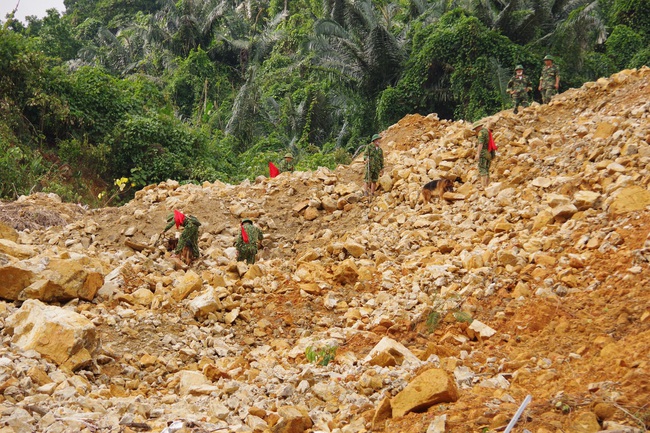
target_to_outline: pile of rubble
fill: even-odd
[[[476,139],[466,123],[440,120],[435,116],[410,115],[381,134],[387,165],[377,197],[363,197],[361,159],[333,171],[297,172],[230,186],[219,182],[182,186],[173,180],[147,187],[123,207],[88,210],[40,193],[1,207],[32,208],[54,225],[28,225],[29,213],[0,219],[0,340],[0,433],[128,431],[199,432],[451,432],[503,430],[528,394],[532,399],[517,422],[518,431],[590,433],[605,430],[640,432],[650,427],[650,307],[650,189],[650,68],[626,71],[556,96],[550,104],[496,114],[487,120],[499,147],[490,186],[479,191],[474,158]],[[181,266],[158,241],[167,215],[176,208],[201,220],[201,258],[190,267]],[[233,246],[241,218],[252,218],[265,232],[264,248],[256,265],[237,262]],[[418,197],[425,182],[442,177],[464,181],[441,201],[423,204]]]

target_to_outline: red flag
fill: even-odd
[[[489,138],[488,143],[488,147],[487,149],[490,153],[491,152],[498,150],[498,149],[492,135],[492,131],[488,129]]]
[[[249,243],[249,238],[247,232],[245,231],[243,223],[239,226],[241,226],[241,232],[242,238],[245,243]]]
[[[174,219],[176,226],[177,229],[182,225],[185,219],[185,215],[179,211],[178,210],[174,210]]]
[[[273,178],[280,174],[280,172],[278,168],[272,163],[274,162],[270,162],[268,163],[269,167],[270,178]]]

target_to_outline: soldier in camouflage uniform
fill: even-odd
[[[489,183],[489,173],[491,162],[494,157],[494,152],[490,152],[488,149],[489,137],[489,133],[483,121],[478,121],[473,124],[473,129],[478,135],[478,146],[476,155],[476,159],[478,162],[478,170],[482,188],[485,189]]]
[[[244,219],[241,224],[241,228],[240,233],[235,243],[235,246],[237,250],[237,261],[245,261],[249,264],[254,264],[256,259],[256,255],[263,239],[263,234],[260,228],[253,225],[252,221],[248,219]]]
[[[518,114],[518,106],[528,107],[529,103],[528,92],[532,90],[532,84],[527,76],[522,73],[524,69],[522,65],[517,65],[515,68],[515,75],[510,80],[507,85],[508,91],[512,96],[514,105],[514,114]]]
[[[168,230],[175,224],[178,230],[182,225],[183,230],[176,246],[174,253],[181,256],[181,260],[188,265],[192,262],[192,260],[200,257],[200,253],[198,245],[198,232],[201,224],[197,218],[191,215],[186,217],[184,214],[177,210],[173,210],[175,211],[167,217],[167,224],[162,233],[164,233]]]
[[[549,54],[543,58],[545,65],[542,70],[540,78],[538,90],[540,91],[542,98],[542,102],[546,103],[550,102],[551,98],[558,93],[560,77],[559,69],[557,65],[555,65],[553,59]]]
[[[293,172],[295,169],[293,162],[293,157],[291,153],[284,154],[284,158],[278,165],[280,172]]]
[[[365,174],[364,178],[365,182],[365,189],[364,194],[373,196],[376,190],[378,180],[384,168],[384,160],[383,151],[379,145],[379,141],[382,137],[378,134],[374,134],[372,137],[372,142],[367,145],[364,157],[365,167]]]

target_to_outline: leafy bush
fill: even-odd
[[[123,89],[124,85],[101,68],[93,67],[82,67],[71,75],[69,93],[63,95],[69,102],[73,122],[81,129],[91,142],[102,142],[107,134],[111,132],[116,124],[120,123],[127,112],[131,110],[133,101],[131,92]]]
[[[172,99],[175,103],[181,115],[185,118],[191,118],[195,109],[202,107],[204,99],[213,100],[216,98],[212,83],[215,79],[216,73],[214,65],[207,56],[206,52],[199,48],[196,50],[192,50],[187,58],[181,61],[169,84],[169,91]]]
[[[117,125],[111,136],[111,147],[109,176],[113,178],[128,177],[135,168],[139,169],[138,177],[140,186],[152,183],[156,183],[169,179],[175,179],[181,181],[192,178],[191,169],[194,165],[196,160],[204,154],[206,139],[200,130],[194,129],[174,118],[160,114],[153,117],[134,115],[128,115],[125,121]]]
[[[577,78],[580,82],[588,81],[594,81],[601,77],[607,77],[619,70],[618,69],[610,57],[603,53],[591,52],[586,55],[583,70],[583,76]]]
[[[32,159],[21,147],[11,144],[0,138],[0,197],[16,199],[19,195],[28,193],[34,180],[34,175],[29,168],[29,164],[25,163]]]
[[[644,47],[643,39],[640,35],[627,26],[623,25],[617,25],[605,42],[607,56],[612,59],[615,65],[619,68],[625,68],[633,57]]]
[[[377,116],[383,129],[409,113],[427,114],[436,111],[442,118],[455,118],[476,119],[502,108],[503,102],[499,83],[510,77],[495,77],[501,65],[507,69],[518,63],[533,64],[532,56],[500,34],[487,28],[475,17],[470,16],[463,10],[457,9],[443,15],[437,23],[416,28],[412,37],[412,51],[401,79],[394,88],[389,88],[382,93],[378,103]]]
[[[646,0],[614,0],[610,13],[611,19],[610,25],[614,26],[621,24],[628,26],[633,30],[644,36],[646,44],[650,42],[650,3]]]
[[[102,176],[106,172],[107,166],[108,156],[110,149],[107,145],[103,144],[96,145],[74,138],[61,141],[57,145],[59,158],[64,162],[76,167],[82,168],[85,174]]]
[[[317,152],[305,157],[296,165],[299,170],[315,170],[319,167],[326,167],[330,169],[335,169],[340,164],[349,164],[351,161],[351,156],[343,149],[339,148],[330,153]]]
[[[645,65],[646,66],[650,66],[650,48],[646,48],[637,52],[633,58],[629,61],[628,67],[633,68],[640,68]]]

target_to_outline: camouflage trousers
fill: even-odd
[[[478,164],[479,176],[489,176],[489,171],[493,157],[493,155],[485,149],[482,149],[480,153]]]
[[[529,102],[527,94],[523,96],[513,96],[514,110],[516,114],[518,110],[518,107],[524,107],[524,108],[529,106]]]
[[[174,251],[176,254],[180,254],[185,247],[189,248],[194,259],[200,257],[200,253],[198,245],[198,230],[188,230],[188,228],[185,228],[180,237],[177,246]]]
[[[382,171],[377,167],[371,166],[366,168],[365,174],[364,178],[365,182],[377,182],[379,178],[380,171]]]
[[[237,250],[237,261],[245,261],[249,264],[254,264],[256,259],[256,255],[258,251],[256,247],[252,245],[250,245],[243,248]]]
[[[548,88],[542,88],[541,93],[542,98],[542,102],[545,104],[549,102],[553,96],[557,94],[557,89],[553,88],[555,87],[552,87]]]

